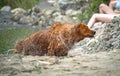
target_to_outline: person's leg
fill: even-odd
[[[114,14],[114,11],[109,7],[105,4],[100,4],[99,9],[100,14],[101,13],[108,14]]]
[[[113,10],[115,8],[117,1],[117,0],[116,1],[112,1],[109,3],[109,7]]]
[[[92,27],[96,21],[105,22],[111,22],[111,21],[115,15],[111,14],[94,14],[89,21],[87,26],[90,28],[92,28]]]

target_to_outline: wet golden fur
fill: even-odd
[[[78,42],[86,37],[93,37],[95,33],[95,32],[89,29],[85,24],[81,23],[75,24],[77,25],[67,24],[68,23],[63,24],[59,22],[57,22],[51,26],[51,28],[43,30],[41,30],[33,34],[27,38],[22,40],[21,40],[15,44],[15,49],[16,49],[15,53],[18,52],[22,52],[26,55],[37,55],[41,56],[47,54],[45,55],[54,56],[66,56],[68,52],[68,51],[72,46],[75,42]]]

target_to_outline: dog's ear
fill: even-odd
[[[83,23],[80,23],[80,22],[76,24],[75,27],[81,29],[81,28],[85,28],[87,25]]]
[[[79,31],[81,27],[81,23],[77,23],[74,27],[76,31]]]

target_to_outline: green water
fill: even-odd
[[[13,47],[16,42],[17,41],[21,39],[25,38],[31,34],[41,29],[41,27],[37,26],[38,27],[28,26],[22,26],[20,27],[16,26],[4,25],[0,25],[0,53],[6,53],[9,49],[13,49]]]

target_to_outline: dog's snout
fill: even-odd
[[[96,34],[96,31],[93,31],[93,34]]]

